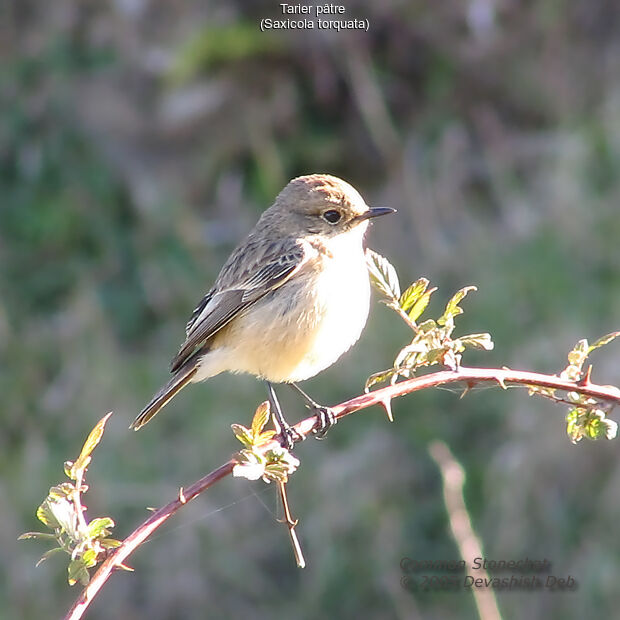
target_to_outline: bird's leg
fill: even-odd
[[[293,449],[295,442],[303,439],[299,433],[298,434],[285,419],[282,412],[280,404],[272,384],[268,381],[266,381],[267,390],[270,404],[274,414],[275,420],[278,426],[284,441],[284,447],[289,451]]]
[[[308,408],[315,411],[319,422],[319,427],[313,431],[313,433],[317,439],[323,439],[330,428],[336,424],[337,420],[331,408],[319,404],[315,401],[307,394],[295,383],[289,383],[289,385],[299,393],[305,401]]]

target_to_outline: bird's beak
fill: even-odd
[[[365,212],[355,217],[356,221],[361,221],[389,214],[396,212],[396,209],[391,208],[387,207],[371,207]]]

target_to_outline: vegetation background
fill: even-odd
[[[580,337],[594,339],[620,326],[620,12],[614,0],[443,0],[346,1],[346,18],[369,19],[369,31],[259,31],[261,17],[282,18],[277,1],[153,0],[11,0],[2,9],[0,113],[0,618],[61,617],[76,595],[57,556],[35,570],[43,545],[15,540],[21,532],[39,528],[34,513],[51,485],[62,480],[62,461],[76,456],[87,433],[108,410],[115,410],[89,473],[88,512],[114,517],[121,539],[146,516],[146,506],[159,506],[238,449],[229,424],[248,423],[265,390],[254,378],[223,376],[185,392],[138,435],[127,431],[128,424],[167,375],[167,365],[183,335],[183,324],[232,248],[291,176],[329,171],[354,183],[371,204],[396,207],[399,214],[372,228],[370,244],[394,262],[405,285],[423,274],[440,287],[431,309],[437,315],[456,288],[477,283],[457,330],[492,332],[496,350],[469,356],[468,363],[555,372],[565,367],[566,353]],[[412,395],[394,403],[393,426],[377,407],[340,424],[325,442],[307,442],[296,451],[303,464],[291,481],[290,496],[309,567],[296,570],[285,530],[278,522],[274,486],[229,479],[187,507],[132,558],[136,573],[114,575],[93,606],[90,618],[475,618],[474,598],[465,592],[411,594],[401,588],[400,558],[458,560],[442,500],[440,476],[426,449],[433,438],[446,441],[467,472],[466,499],[487,557],[497,559],[548,558],[557,577],[571,575],[579,581],[577,593],[498,593],[499,605],[506,618],[614,617],[620,604],[620,538],[614,534],[620,507],[620,467],[616,442],[570,444],[565,434],[564,410],[518,390],[484,389],[459,400],[455,389]],[[336,403],[360,393],[369,373],[388,367],[410,334],[391,311],[376,303],[360,345],[306,387],[321,402]],[[619,384],[620,352],[616,343],[596,353],[595,381]],[[291,418],[303,414],[297,402],[284,396]]]

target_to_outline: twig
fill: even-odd
[[[304,568],[306,564],[300,544],[295,530],[298,520],[292,518],[288,501],[286,490],[286,483],[280,481],[278,484],[278,488],[283,508],[284,516],[284,522],[287,526],[297,566],[300,568]]]
[[[79,531],[83,532],[87,532],[88,528],[84,515],[85,508],[82,506],[81,495],[83,488],[84,470],[80,468],[77,472],[75,483],[75,490],[73,494],[73,499],[76,509]]]
[[[465,474],[462,466],[458,463],[445,443],[440,441],[434,441],[429,447],[429,452],[439,467],[442,477],[444,501],[449,518],[450,526],[462,558],[468,564],[474,558],[483,557],[481,544],[473,528],[463,495],[463,487],[465,479]],[[491,588],[472,588],[474,598],[481,620],[502,620],[495,595]],[[485,568],[473,569],[467,571],[475,577],[483,577],[489,580],[489,576]]]
[[[442,371],[410,379],[385,388],[361,395],[331,408],[336,418],[340,419],[348,415],[376,404],[386,405],[393,398],[405,395],[416,391],[453,383],[464,382],[470,388],[479,383],[492,382],[504,386],[512,384],[517,385],[545,387],[565,391],[575,392],[615,404],[620,404],[620,389],[613,386],[603,386],[590,383],[583,385],[562,379],[552,375],[506,369],[483,369],[461,367],[455,370]],[[157,511],[125,539],[120,547],[100,565],[91,580],[66,616],[65,620],[76,620],[81,617],[97,593],[106,581],[115,567],[119,567],[123,562],[148,536],[181,507],[218,481],[232,473],[236,461],[232,459],[183,491],[183,502],[179,497]],[[305,439],[319,423],[315,415],[298,422],[293,428],[299,434],[301,439]],[[261,452],[267,452],[279,446],[280,435],[260,446]]]
[[[419,330],[417,323],[410,318],[407,312],[405,312],[401,306],[397,303],[392,304],[394,305],[390,304],[390,308],[397,312],[403,320],[409,327],[411,329],[417,334]],[[396,303],[399,300],[395,300]]]
[[[501,369],[485,369],[464,367],[462,366],[455,370],[439,371],[404,381],[388,387],[359,396],[331,408],[338,419],[356,411],[387,400],[421,390],[447,384],[464,382],[470,389],[478,383],[497,383],[503,386],[511,384],[518,385],[543,387],[566,391],[575,392],[616,404],[620,404],[620,389],[614,386],[604,386],[591,383],[587,385],[583,385],[570,381],[561,379],[557,376],[525,371],[518,371],[505,368]],[[298,424],[294,429],[306,436],[305,429],[300,429]],[[309,418],[314,422],[316,418]]]
[[[120,566],[129,555],[142,543],[161,525],[182,506],[196,497],[205,490],[223,478],[231,474],[235,463],[231,460],[226,463],[199,480],[183,491],[184,502],[178,497],[155,512],[125,539],[120,547],[102,563],[90,581],[65,617],[66,620],[75,620],[81,618],[88,607],[115,568]]]

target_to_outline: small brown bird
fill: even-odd
[[[264,212],[254,228],[227,260],[213,286],[195,309],[186,327],[186,339],[171,364],[172,378],[156,394],[131,425],[135,431],[145,424],[187,384],[207,379],[224,371],[250,373],[266,381],[271,401],[281,428],[291,446],[290,428],[282,416],[272,383],[287,383],[293,385],[320,415],[322,433],[333,422],[329,410],[316,404],[294,383],[310,378],[331,365],[357,341],[366,323],[369,310],[370,287],[363,242],[369,219],[395,211],[390,208],[369,208],[355,189],[344,180],[325,174],[314,174],[293,179],[280,193],[271,207]]]

